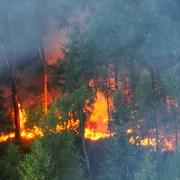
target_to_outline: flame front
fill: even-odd
[[[111,97],[109,103],[104,93],[100,91],[97,91],[96,98],[93,107],[94,107],[89,119],[86,123],[85,132],[85,138],[92,141],[97,141],[101,139],[105,139],[110,137],[112,135],[111,134],[108,127],[109,121],[110,121],[108,113],[108,103],[111,109],[113,105]],[[22,141],[23,140],[32,140],[38,137],[40,137],[44,136],[42,129],[41,129],[36,126],[30,129],[25,126],[27,119],[27,114],[25,110],[21,105],[20,102],[18,105],[20,118],[20,122],[21,132],[20,132]],[[136,131],[132,128],[127,128],[126,133],[129,139],[129,143],[135,145],[143,147],[148,147],[154,149],[156,149],[157,144],[156,139],[155,137],[145,136],[136,135]],[[175,136],[174,134],[168,135],[162,130],[161,130],[159,135],[160,145],[161,152],[168,151],[173,151],[176,149]],[[79,125],[79,121],[74,121],[73,119],[69,121],[68,120],[66,125],[57,125],[56,130],[56,132],[60,132],[65,129],[71,130],[75,130],[77,129]],[[8,141],[15,138],[15,136],[14,132],[11,132],[7,134],[3,133],[0,134],[0,143]],[[178,137],[180,137],[180,133],[178,133]]]
[[[106,97],[103,92],[98,91],[96,97],[96,99],[94,103],[94,108],[89,120],[87,121],[85,129],[85,138],[94,141],[110,137],[110,133],[108,127],[108,122],[109,124],[107,101]],[[36,126],[30,129],[25,127],[25,124],[27,120],[27,115],[25,109],[21,106],[20,102],[18,105],[19,111],[20,116],[21,138],[25,140],[29,140],[34,139],[34,138],[43,136],[43,131],[39,128]],[[79,126],[79,121],[69,120],[66,125],[57,125],[56,129],[57,133],[65,129],[73,130],[78,128],[77,127]],[[6,134],[2,133],[0,136],[0,142],[4,142],[14,138],[15,137],[14,132]]]

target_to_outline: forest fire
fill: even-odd
[[[91,141],[97,141],[103,139],[109,138],[111,135],[108,126],[110,120],[108,114],[108,110],[107,99],[104,93],[100,91],[97,91],[96,98],[96,99],[93,106],[94,106],[92,114],[91,114],[89,119],[86,123],[85,132],[85,138]],[[27,115],[26,111],[19,102],[18,105],[20,118],[21,136],[22,141],[23,140],[32,140],[36,138],[41,137],[44,135],[42,130],[36,126],[30,129],[25,127],[25,126],[27,119]],[[133,145],[144,147],[148,147],[154,149],[155,151],[157,144],[156,139],[157,138],[153,137],[134,135],[136,134],[134,129],[129,127],[126,131],[126,133],[129,139],[129,143]],[[161,152],[168,151],[173,151],[176,149],[175,140],[175,135],[168,136],[161,132],[159,137],[160,141],[160,146]],[[71,129],[69,130],[77,129],[78,125],[79,125],[79,121],[70,120],[66,125],[57,125],[56,130],[58,132],[60,132],[65,129]],[[0,134],[0,143],[8,141],[15,138],[15,136],[14,132],[11,132],[7,134],[3,133]],[[110,98],[110,107],[112,107],[112,101]]]
[[[107,101],[105,96],[102,92],[98,91],[96,100],[94,103],[94,108],[89,120],[87,121],[85,129],[85,138],[94,141],[110,137],[110,133],[108,129],[108,124],[109,122],[107,110]],[[27,120],[27,115],[25,109],[21,106],[20,102],[18,105],[20,117],[21,137],[22,139],[27,140],[34,139],[34,138],[43,136],[43,132],[39,127],[35,126],[31,129],[25,127],[25,124]],[[79,123],[78,121],[71,120],[65,125],[57,125],[56,129],[57,133],[65,129],[69,129],[72,130],[77,128]],[[0,136],[0,142],[4,142],[9,140],[15,138],[15,134],[13,133],[3,134],[3,132]]]
[[[31,129],[25,127],[25,124],[27,120],[27,115],[25,109],[20,105],[22,104],[18,103],[18,106],[20,118],[20,131],[21,139],[24,140],[31,140],[35,138],[35,137],[39,137],[44,135],[43,134],[41,130],[39,130],[41,129],[35,126]],[[9,132],[11,133],[1,133],[0,136],[0,143],[8,141],[15,138],[15,133],[13,132]]]
[[[132,128],[128,128],[126,132],[129,137],[129,143],[134,145],[144,147],[148,147],[153,149],[156,150],[157,146],[157,142],[155,137],[150,137],[146,136],[144,137],[133,135],[134,132]],[[174,134],[167,136],[169,135],[165,135],[165,132],[164,134],[162,130],[159,136],[159,141],[160,151],[162,152],[171,151],[175,151],[176,149],[175,136]]]
[[[97,1],[59,0],[6,1],[0,0],[0,7],[0,61],[0,179],[70,179],[81,180],[104,179],[109,180],[113,179],[136,180],[180,180],[180,173],[179,169],[180,161],[180,54],[179,48],[180,44],[180,25],[179,16],[180,8],[178,0],[152,1],[144,1],[106,0]]]
[[[89,119],[85,124],[85,135],[84,133],[85,138],[91,141],[96,141],[108,138],[112,135],[109,129],[110,116],[110,112],[113,108],[113,102],[112,97],[107,97],[106,93],[102,92],[103,91],[98,90],[96,94],[96,98],[93,105],[94,107]],[[19,102],[18,104],[20,120],[21,139],[28,140],[32,140],[38,137],[44,136],[43,131],[39,127],[35,126],[30,129],[25,127],[26,122],[28,117],[26,111]],[[156,149],[157,142],[155,137],[135,135],[134,128],[129,128],[126,132],[129,139],[129,143],[133,145],[144,147],[148,147]],[[49,46],[45,48],[45,57],[44,61],[47,61],[47,64],[52,64],[56,60],[63,57],[62,52],[58,52],[59,42],[59,38],[55,36]],[[173,151],[176,149],[175,144],[175,138],[173,134],[171,137],[165,135],[161,132],[160,138],[161,150],[162,152],[167,151]],[[47,115],[48,111],[49,100],[48,83],[48,75],[46,62],[44,62],[44,111]],[[124,103],[130,102],[132,95],[130,86],[127,79],[125,84],[121,81],[118,82],[118,90],[123,92],[124,96]],[[75,130],[79,125],[79,121],[74,121],[73,119],[62,125],[56,125],[56,132],[60,132],[66,129],[71,130]],[[108,87],[111,91],[115,90],[115,78],[114,69],[113,65],[109,65],[109,71],[111,72],[108,79],[106,83]],[[14,132],[11,132],[7,134],[1,133],[0,136],[0,143],[5,142],[11,139],[16,138]],[[178,107],[177,102],[169,97],[167,97],[166,101],[168,111],[171,107]],[[89,81],[89,86],[93,88],[95,87],[95,83],[93,79]],[[54,52],[54,49],[58,50]],[[54,40],[57,38],[57,41]],[[61,36],[61,38],[65,35]]]

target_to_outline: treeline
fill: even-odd
[[[75,138],[73,134],[64,131],[63,133],[59,134],[48,135],[39,140],[34,141],[29,152],[24,153],[19,147],[13,143],[8,144],[5,155],[1,156],[0,165],[0,179],[6,179],[22,180],[57,179],[61,180],[80,179],[85,180],[90,178],[87,174],[86,168],[84,166],[84,160],[75,146]],[[179,148],[176,152],[164,153],[150,152],[148,148],[146,149],[132,147],[127,143],[125,148],[120,140],[116,138],[116,139],[107,140],[98,144],[93,147],[89,148],[89,152],[91,160],[92,177],[91,178],[99,180],[103,179],[110,180],[119,180],[123,179],[138,180],[172,180],[180,178],[179,168],[180,158]]]
[[[60,134],[48,135],[39,140],[35,140],[31,147],[30,152],[24,154],[19,147],[13,143],[8,144],[6,152],[1,158],[0,165],[1,168],[0,173],[1,171],[0,179],[12,179],[16,180],[20,179],[25,180],[54,179],[84,179],[84,174],[83,169],[81,166],[81,160],[79,154],[76,149],[74,145],[74,141],[75,141],[74,137],[71,133],[65,132]]]

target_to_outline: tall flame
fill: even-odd
[[[85,138],[90,140],[95,141],[101,139],[107,138],[111,135],[110,134],[108,126],[109,121],[108,108],[107,99],[103,92],[99,91],[98,90],[96,96],[96,100],[94,103],[94,109],[91,115],[89,120],[87,121],[85,131]],[[111,104],[113,103],[111,102],[110,102]]]
[[[21,138],[24,140],[30,140],[40,136],[43,136],[43,133],[41,129],[35,126],[31,129],[26,128],[25,126],[27,119],[27,115],[25,109],[20,105],[22,104],[18,103],[18,106],[20,118],[20,130]],[[15,138],[15,136],[14,132],[11,132],[7,134],[5,133],[1,133],[0,136],[0,142],[5,142],[7,141]]]

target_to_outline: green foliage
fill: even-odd
[[[180,63],[177,63],[173,68],[169,68],[167,71],[162,74],[162,80],[164,84],[166,91],[167,96],[173,97],[176,98],[177,101],[179,101],[180,83]]]
[[[153,158],[150,152],[146,152],[141,162],[140,163],[139,169],[134,173],[134,180],[156,180],[158,179],[157,172],[157,163]]]
[[[0,131],[3,131],[10,130],[12,127],[11,123],[8,118],[9,118],[7,114],[7,108],[6,110],[7,103],[7,99],[4,98],[4,94],[3,90],[0,89]]]
[[[88,111],[84,111],[85,109],[83,108],[88,107],[90,107],[91,108],[94,95],[93,91],[87,85],[83,85],[78,89],[75,90],[70,94],[60,99],[59,98],[58,104],[59,110],[60,108],[61,118],[62,122],[69,120],[67,119],[72,119],[72,118],[76,120],[80,120],[80,133],[83,133],[84,129],[84,124],[86,119],[89,114],[89,112]],[[71,115],[69,114],[70,112],[71,114]]]
[[[57,131],[56,130],[56,126],[61,123],[63,122],[61,120],[58,116],[60,115],[61,109],[59,106],[58,100],[57,102],[52,103],[49,107],[48,113],[46,114],[44,113],[44,109],[42,105],[43,104],[40,104],[36,106],[28,111],[28,118],[26,124],[26,126],[29,128],[33,128],[31,127],[36,126],[42,129],[42,132],[43,130],[45,134],[53,132]]]
[[[121,126],[122,129],[122,126],[127,127],[127,124],[131,122],[132,119],[131,114],[131,113],[133,109],[133,105],[132,101],[131,103],[126,102],[125,98],[125,94],[121,92],[116,91],[114,94],[114,102],[115,110],[116,110],[113,114],[113,118],[116,120],[112,123],[115,123],[115,126]]]
[[[87,44],[85,35],[80,32],[79,27],[76,26],[71,32],[71,36],[70,43],[64,48],[68,50],[65,51],[65,56],[63,60],[64,61],[59,61],[54,67],[54,80],[56,84],[58,84],[62,91],[68,92],[72,92],[76,89],[78,89],[85,84],[87,84],[90,79],[94,77],[97,62],[94,61],[93,56],[91,52],[91,48]]]
[[[177,151],[172,154],[169,154],[171,155],[167,158],[167,162],[165,166],[163,179],[166,180],[179,180],[180,178],[180,173],[179,169],[180,165],[180,150],[178,147]]]
[[[30,128],[34,126],[34,125],[39,126],[41,125],[45,118],[44,110],[43,109],[43,105],[41,104],[39,104],[37,105],[28,111],[28,118],[26,124],[26,126]]]
[[[50,155],[46,152],[42,146],[41,141],[37,140],[33,143],[31,150],[31,153],[25,155],[23,159],[20,162],[18,166],[18,171],[22,180],[42,180],[47,179],[48,172],[50,167],[49,164]]]
[[[98,180],[104,180],[102,179],[109,180],[116,180],[116,179],[120,180],[124,180],[124,179],[128,180],[132,180],[133,178],[133,173],[137,162],[136,157],[136,148],[132,148],[131,144],[130,146],[127,139],[127,138],[124,133],[124,135],[118,136],[116,136],[110,139],[108,139],[105,145],[105,147],[103,151],[105,157],[101,160],[100,165],[100,171],[98,175]]]
[[[50,163],[51,171],[49,175],[50,180],[51,179],[68,180],[74,179],[75,180],[83,179],[83,172],[80,161],[80,157],[74,145],[75,141],[74,135],[67,132],[63,132],[60,134],[55,134],[47,136],[42,140],[45,149],[51,154]]]
[[[6,154],[1,157],[0,164],[0,179],[8,180],[10,179],[19,180],[20,176],[19,178],[18,168],[17,170],[17,165],[21,158],[22,157],[21,152],[20,152],[18,147],[14,144],[10,143],[7,148],[7,150]]]
[[[149,73],[148,71],[143,71],[145,72],[142,72],[138,86],[135,94],[136,100],[139,104],[141,106],[144,108],[146,107],[148,109],[156,108],[157,105],[159,105],[164,97],[161,94],[160,87],[161,85],[157,83],[161,83],[157,80],[159,79],[154,79],[156,78],[154,74]]]
[[[24,158],[19,162],[18,167],[18,172],[20,175],[20,179],[25,180],[50,180],[48,179],[57,180],[71,180],[72,178],[76,180],[83,179],[84,179],[83,173],[83,169],[81,168],[80,157],[76,150],[74,145],[75,141],[74,136],[71,134],[67,132],[63,132],[60,134],[55,134],[47,135],[40,140],[36,140],[33,144],[31,148],[31,152],[27,154],[25,154]]]
[[[65,113],[76,111],[82,110],[86,103],[86,102],[91,103],[88,101],[92,100],[93,96],[93,92],[92,91],[88,86],[84,85],[85,86],[81,86],[79,89],[75,90],[74,91],[73,93],[69,94],[63,98],[62,97],[59,101],[59,105],[58,103],[60,110],[61,108],[61,112],[65,115]]]
[[[5,117],[5,112],[4,103],[4,99],[2,95],[3,94],[1,90],[0,91],[0,123],[2,123],[4,121]]]

